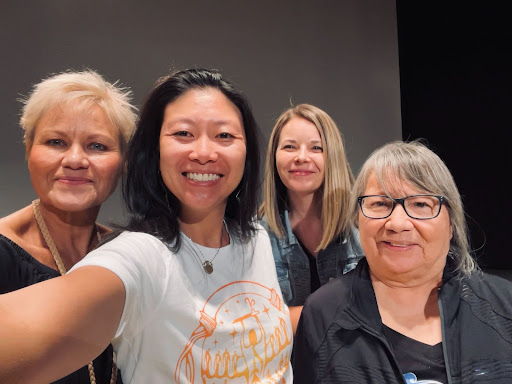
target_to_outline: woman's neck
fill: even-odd
[[[314,194],[302,195],[294,193],[288,193],[289,209],[289,218],[292,231],[309,253],[316,257],[318,253],[317,249],[322,239],[323,233],[323,227],[321,213],[321,207],[320,200],[317,196],[317,193]]]
[[[75,212],[70,212],[58,210],[51,206],[47,206],[41,202],[39,206],[39,210],[50,235],[67,270],[79,261],[98,244],[98,229],[95,222],[99,211],[99,206],[85,211]],[[40,239],[43,246],[47,245],[41,233]],[[34,215],[34,221],[39,232],[41,231],[36,221]]]
[[[407,286],[403,284],[392,282],[384,282],[372,274],[372,282],[380,314],[384,324],[408,337],[427,344],[433,345],[441,341],[440,313],[438,303],[438,289],[441,284],[441,278],[423,282],[418,284]]]
[[[224,227],[224,211],[220,212],[210,212],[203,215],[193,214],[190,212],[182,211],[179,218],[180,230],[195,243],[206,247],[217,248],[230,244],[229,235]]]
[[[293,216],[298,219],[311,218],[321,218],[321,205],[320,200],[316,193],[302,194],[290,191],[288,191],[288,206],[289,216]]]

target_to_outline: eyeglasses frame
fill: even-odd
[[[444,196],[431,194],[415,194],[417,195],[412,195],[401,198],[393,198],[389,196],[385,195],[364,195],[358,197],[358,203],[362,214],[366,217],[372,219],[384,219],[389,217],[393,212],[397,204],[397,203],[401,205],[404,211],[407,215],[409,217],[416,220],[429,220],[438,217],[441,211],[443,204],[447,202],[447,200]],[[422,196],[434,197],[438,199],[440,204],[438,212],[435,216],[427,218],[420,218],[414,217],[410,215],[405,207],[405,200],[412,197],[424,197]],[[368,216],[365,214],[362,205],[363,199],[369,197],[385,197],[390,199],[394,203],[390,212],[387,216],[377,218]]]

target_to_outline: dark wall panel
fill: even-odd
[[[512,268],[509,243],[511,227],[510,223],[511,211],[509,202],[511,169],[509,141],[512,120],[510,110],[512,100],[510,51],[512,46],[510,17],[504,6],[496,2],[413,2],[405,0],[397,0],[397,17],[401,90],[403,139],[425,138],[433,149],[443,158],[452,172],[463,198],[468,215],[473,244],[480,263],[483,267],[499,269]]]

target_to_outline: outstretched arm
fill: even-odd
[[[292,306],[294,307],[289,307],[290,317],[291,323],[292,325],[293,335],[295,335],[303,307],[304,306]]]
[[[105,268],[93,266],[85,266],[64,276],[46,281],[0,296],[0,383],[45,383],[54,381],[80,368],[99,355],[111,341],[118,327],[125,301],[125,288],[118,276]]]

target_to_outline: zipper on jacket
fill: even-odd
[[[386,338],[370,329],[365,327],[366,326],[361,326],[361,329],[367,333],[374,337],[384,345],[387,350],[391,355],[393,358],[392,364],[393,362],[394,367],[399,373],[401,380],[404,384],[407,384],[400,369],[395,355]],[[448,384],[452,384],[450,380]]]
[[[442,287],[438,288],[438,304],[440,315],[441,324],[442,338],[442,344],[445,366],[446,373],[447,375],[448,383],[446,384],[452,384],[451,371],[449,361],[448,359],[447,342],[443,311],[443,308],[441,298],[441,288]]]

